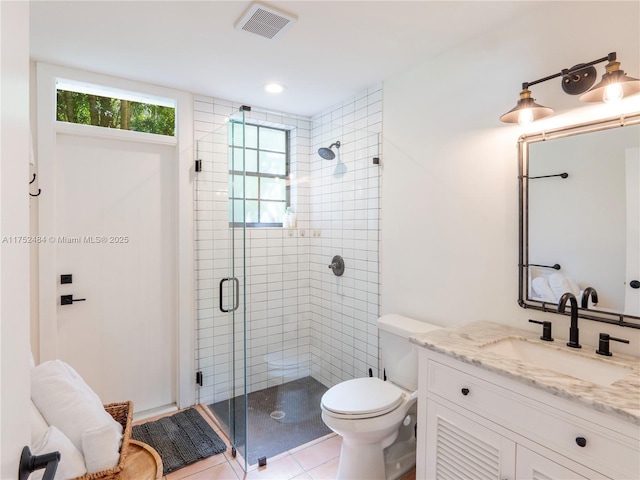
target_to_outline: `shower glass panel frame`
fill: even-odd
[[[227,173],[217,172],[212,161],[216,151],[226,147],[230,135],[237,134],[242,138],[243,148],[227,149],[229,170],[244,170],[245,161],[245,111],[241,110],[229,118],[229,122],[219,127],[212,133],[196,141],[196,155],[202,170],[195,175],[196,242],[212,242],[211,254],[203,253],[207,249],[197,246],[198,256],[196,265],[198,289],[206,289],[208,293],[198,295],[198,309],[212,310],[211,319],[198,326],[197,345],[198,356],[197,365],[203,387],[208,387],[205,379],[215,379],[212,387],[214,402],[218,407],[214,418],[230,442],[233,455],[245,471],[248,467],[247,458],[247,427],[246,294],[246,222],[233,222],[238,213],[245,219],[246,202],[221,202],[216,199],[233,196],[234,182],[227,182]],[[210,351],[213,358],[203,361],[203,351]],[[198,404],[204,394],[201,388],[198,392]],[[242,180],[243,188],[247,177],[243,174]],[[203,157],[210,161],[202,162]],[[210,184],[203,188],[205,182]]]

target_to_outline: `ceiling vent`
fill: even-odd
[[[271,7],[259,2],[254,2],[235,25],[236,29],[241,30],[258,35],[265,38],[273,39],[278,37],[294,24],[297,20],[296,16]]]

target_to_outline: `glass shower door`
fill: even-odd
[[[237,459],[245,471],[248,467],[247,454],[248,445],[247,372],[247,309],[246,287],[247,279],[246,242],[246,199],[244,194],[246,186],[246,174],[245,161],[246,155],[245,142],[246,134],[245,111],[242,107],[239,112],[230,118],[228,129],[228,146],[229,172],[241,171],[242,175],[229,175],[228,188],[229,216],[228,224],[229,238],[228,266],[229,272],[229,288],[220,290],[221,298],[226,297],[226,308],[222,304],[221,313],[230,313],[231,329],[230,348],[232,359],[231,379],[232,391],[228,403],[229,437]]]
[[[241,110],[213,132],[197,141],[196,192],[196,249],[197,255],[198,325],[197,364],[199,375],[198,403],[207,407],[231,444],[233,454],[246,471],[247,466],[246,351],[246,302],[245,293],[246,275],[244,201],[229,199],[241,196],[244,185],[244,175],[231,177],[228,171],[244,171],[244,111]]]

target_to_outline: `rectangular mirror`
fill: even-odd
[[[582,293],[588,286],[597,290],[598,302],[580,310],[581,317],[640,329],[640,113],[631,115],[522,136],[519,143],[520,219],[520,249],[519,302],[521,307],[556,312],[559,297],[567,291],[573,293],[581,306]]]

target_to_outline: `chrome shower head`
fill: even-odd
[[[318,154],[324,159],[329,160],[333,160],[335,157],[335,153],[331,150],[334,146],[339,149],[341,144],[340,141],[336,141],[335,143],[331,144],[328,148],[324,147],[319,148],[318,150]]]

